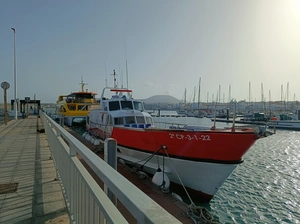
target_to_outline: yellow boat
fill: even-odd
[[[95,96],[98,94],[94,92],[88,92],[88,90],[84,91],[84,85],[87,84],[82,81],[78,84],[81,84],[82,90],[77,92],[72,92],[71,94],[67,95],[61,95],[59,96],[56,104],[55,119],[59,120],[63,120],[65,125],[69,126],[73,126],[73,122],[83,122],[86,118],[88,114],[88,111],[92,108],[98,108],[100,107],[99,102],[98,103]]]

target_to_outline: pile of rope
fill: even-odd
[[[211,223],[216,223],[213,219],[213,217],[211,213],[205,208],[203,207],[193,205],[195,204],[190,204],[188,208],[187,215],[193,220],[195,224],[206,223],[213,224]]]

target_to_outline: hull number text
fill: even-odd
[[[171,139],[188,140],[194,140],[198,141],[199,140],[206,141],[210,141],[211,139],[209,135],[199,135],[201,136],[193,135],[177,134],[169,133],[169,135]]]

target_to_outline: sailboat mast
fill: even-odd
[[[201,81],[201,76],[199,79],[198,95],[198,114],[200,110],[200,95]]]
[[[219,89],[218,98],[217,102],[221,103],[221,85],[219,85]]]
[[[287,91],[286,95],[287,93],[286,98],[287,99],[286,102],[287,102],[286,105],[287,110],[288,108],[289,94],[289,82],[287,82]]]
[[[185,113],[187,109],[186,98],[186,91],[187,91],[185,87],[184,97],[184,101]]]
[[[229,85],[229,89],[228,102],[229,104],[231,101],[231,85]]]

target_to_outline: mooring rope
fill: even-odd
[[[166,146],[162,146],[163,150],[164,148],[165,153],[168,157],[171,164],[182,186],[191,203],[188,207],[187,215],[193,220],[195,224],[206,223],[216,223],[213,221],[213,217],[210,213],[206,208],[200,206],[196,206],[192,200],[177,171],[168,153],[167,152],[167,148]]]

